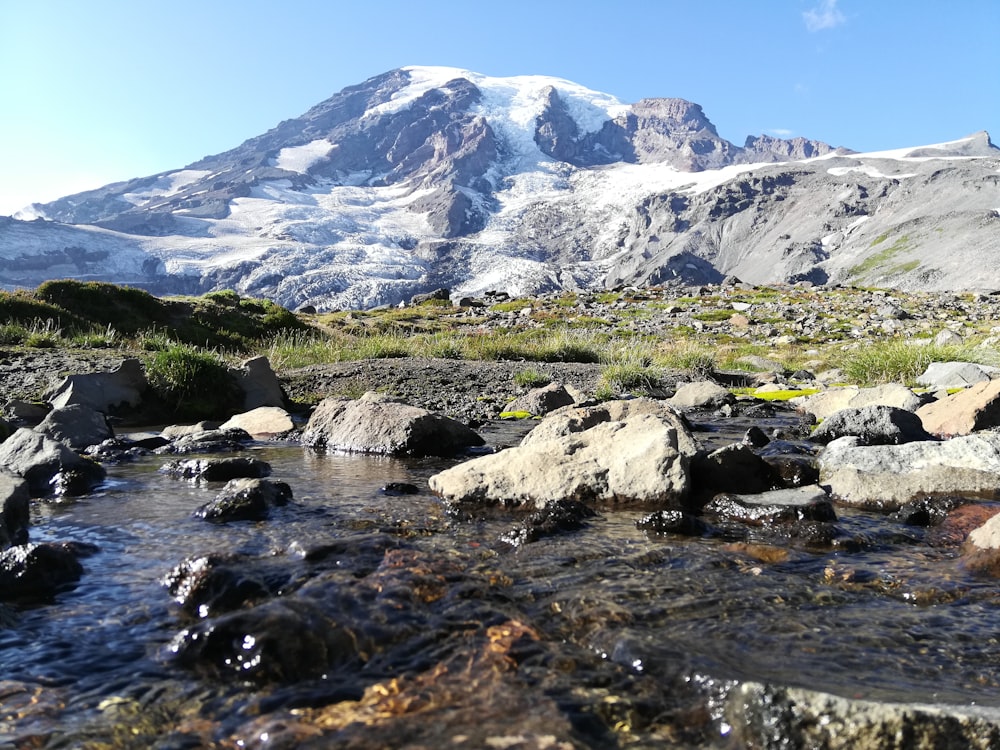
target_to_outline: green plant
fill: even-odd
[[[529,367],[518,371],[513,376],[513,383],[517,386],[523,388],[533,388],[542,387],[549,384],[552,379],[547,375],[534,368]]]
[[[39,320],[34,321],[23,342],[25,346],[33,348],[54,348],[59,344],[62,337],[62,330],[54,320],[50,318],[43,322]]]
[[[848,381],[866,385],[895,382],[912,385],[920,374],[933,362],[962,361],[983,362],[985,353],[968,346],[939,346],[932,343],[916,344],[906,340],[893,339],[888,341],[871,343],[854,351],[848,352],[840,366]]]
[[[197,349],[186,344],[174,344],[154,354],[146,366],[147,378],[152,389],[162,401],[167,410],[177,419],[200,419],[229,416],[240,404],[242,395],[239,386],[222,358],[216,353]]]

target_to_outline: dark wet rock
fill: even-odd
[[[755,449],[763,448],[772,440],[760,427],[752,426],[746,432],[742,440],[742,444],[747,445]]]
[[[233,479],[221,490],[215,499],[197,509],[194,513],[195,517],[215,523],[225,523],[235,521],[261,521],[267,518],[272,507],[280,507],[288,504],[292,497],[291,488],[285,483],[259,479]]]
[[[526,518],[500,536],[500,542],[516,548],[543,538],[579,530],[587,525],[587,521],[598,514],[582,503],[572,500],[560,500],[546,506],[542,509],[532,513]]]
[[[96,445],[115,436],[104,414],[88,406],[80,404],[71,404],[64,407],[55,408],[35,427],[36,431],[77,451]]]
[[[1000,380],[993,380],[976,384],[960,392],[922,406],[916,412],[926,430],[935,435],[945,436],[966,435],[977,431],[1000,427]]]
[[[814,521],[825,522],[836,521],[836,514],[828,496],[823,489],[817,486],[778,490],[756,494],[721,494],[712,499],[704,508],[704,513],[723,519],[754,525],[761,525],[787,523],[799,521]]]
[[[780,485],[786,488],[800,487],[819,483],[819,471],[817,458],[811,455],[793,454],[762,455],[763,460],[769,465],[772,475]]]
[[[709,532],[710,526],[693,514],[679,510],[659,510],[644,516],[636,522],[636,527],[649,533],[660,534],[676,534],[684,536],[702,536]]]
[[[46,600],[80,579],[84,570],[77,558],[90,550],[72,545],[53,543],[31,543],[8,548],[0,553],[0,600]]]
[[[561,383],[551,383],[543,387],[533,389],[524,395],[517,398],[505,406],[503,411],[507,413],[524,413],[536,416],[543,416],[559,408],[574,404],[575,400],[572,394]]]
[[[904,524],[912,526],[925,527],[936,526],[943,523],[950,513],[956,509],[970,502],[968,498],[944,496],[927,496],[914,499],[904,504],[892,514],[895,519]]]
[[[211,482],[227,482],[232,479],[243,478],[263,478],[271,475],[271,465],[259,459],[244,457],[229,457],[212,459],[187,459],[168,462],[161,467],[160,471],[169,475],[189,479],[193,479]]]
[[[124,408],[135,408],[140,405],[148,384],[141,362],[134,358],[127,358],[113,371],[70,375],[51,391],[45,394],[45,399],[58,409],[71,405],[81,405],[106,414],[116,413]]]
[[[725,697],[723,712],[725,722],[731,729],[729,740],[735,747],[771,748],[822,748],[826,750],[903,750],[907,748],[957,748],[983,750],[1000,746],[1000,710],[970,706],[937,706],[880,702],[850,699],[805,689],[744,682],[731,689]]]
[[[862,445],[893,445],[935,439],[925,429],[919,416],[911,411],[892,406],[873,405],[855,409],[843,409],[831,415],[818,426],[809,438],[815,442],[826,444],[840,437],[855,436]]]
[[[607,419],[618,407],[606,405],[603,410],[569,408],[554,412],[530,432],[518,446],[465,462],[429,478],[430,489],[450,503],[538,510],[560,500],[577,500],[596,507],[665,507],[682,500],[690,491],[688,460],[681,450],[682,438],[694,443],[686,429],[681,437],[675,412],[665,416],[639,410],[619,420]]]
[[[177,635],[168,648],[180,664],[209,677],[259,683],[283,683],[319,678],[329,671],[360,661],[362,645],[355,634],[337,622],[318,604],[306,598],[291,597],[270,600],[249,609],[235,611],[201,621]]]
[[[701,454],[692,459],[690,468],[693,490],[699,493],[739,492],[756,493],[775,488],[775,480],[769,464],[761,458],[746,444],[733,444],[719,449],[707,454]]]
[[[26,479],[29,485],[29,490],[33,496],[62,495],[72,496],[85,494],[102,482],[106,474],[105,470],[97,463],[79,455],[64,445],[28,428],[19,428],[14,434],[0,445],[0,466]]]
[[[11,546],[23,545],[28,541],[30,518],[29,510],[30,504],[30,494],[26,480],[7,471],[0,470],[0,551]]]
[[[374,393],[369,393],[359,399],[326,398],[317,406],[303,432],[301,440],[303,444],[318,449],[387,455],[452,456],[484,443],[482,437],[461,423],[430,411],[391,400]]]
[[[401,482],[390,482],[380,488],[380,492],[385,495],[392,496],[399,496],[419,494],[420,488],[413,484]]]
[[[1000,499],[1000,484],[996,481],[1000,470],[1000,434],[984,432],[938,442],[924,441],[898,445],[864,446],[854,437],[840,438],[830,443],[820,455],[820,483],[840,502],[873,510],[894,511],[907,502],[926,495],[966,496],[987,499]]]
[[[203,453],[234,452],[244,450],[247,443],[252,442],[252,437],[245,430],[235,428],[224,430],[219,429],[200,431],[184,435],[167,445],[155,450],[156,454],[180,454]]]
[[[211,554],[188,558],[174,568],[161,580],[174,600],[188,616],[203,618],[247,607],[261,602],[276,594],[289,580],[291,573],[274,565],[266,569],[262,562],[253,558],[232,554]]]

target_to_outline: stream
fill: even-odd
[[[262,522],[208,523],[191,515],[222,486],[179,479],[158,471],[171,456],[152,456],[108,468],[108,481],[95,493],[69,502],[34,502],[31,541],[70,541],[96,545],[80,582],[48,603],[16,606],[0,628],[0,747],[224,747],[547,746],[525,738],[553,735],[583,747],[658,747],[666,742],[728,749],[729,728],[721,708],[727,690],[746,679],[869,700],[1000,707],[1000,589],[962,569],[955,549],[928,544],[927,531],[875,514],[837,507],[840,543],[815,548],[738,539],[649,534],[635,527],[642,512],[606,511],[584,521],[582,528],[543,536],[519,546],[500,541],[521,519],[511,514],[453,513],[427,490],[427,479],[455,461],[316,453],[293,443],[254,443],[249,453],[271,464],[271,479],[289,483],[295,499]],[[328,673],[301,680],[244,681],[179,662],[177,635],[197,623],[174,603],[162,581],[186,557],[234,552],[287,576],[289,597],[302,591],[344,617],[369,642],[363,663],[346,662]],[[490,443],[512,443],[525,427],[504,423],[481,430]],[[416,485],[416,495],[389,495],[380,489],[393,482]]]

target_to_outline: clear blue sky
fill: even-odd
[[[506,0],[502,2],[381,0],[0,0],[0,213],[107,183],[173,169],[232,147],[305,110],[348,85],[403,65],[448,65],[496,76],[539,74],[559,76],[630,102],[652,96],[682,97],[700,103],[722,136],[740,145],[748,134],[800,135],[864,151],[941,142],[986,129],[1000,142],[1000,0],[584,0]]]

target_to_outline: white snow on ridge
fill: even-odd
[[[210,174],[210,170],[181,170],[161,175],[155,182],[139,191],[122,194],[122,198],[130,203],[138,206],[154,198],[167,197],[175,194],[187,186],[204,178]]]
[[[314,165],[325,160],[334,149],[339,146],[325,139],[318,139],[309,143],[295,147],[289,147],[281,149],[274,163],[277,168],[305,174]]]
[[[459,68],[410,66],[403,69],[410,75],[410,84],[394,95],[390,101],[372,108],[365,113],[368,118],[401,111],[427,92],[457,78],[465,78],[478,87],[484,96],[474,112],[485,117],[513,154],[521,159],[543,157],[534,141],[535,120],[543,111],[545,90],[550,86],[556,89],[581,133],[594,132],[600,129],[606,121],[626,112],[629,107],[613,96],[588,89],[568,80],[546,76],[491,77]]]

